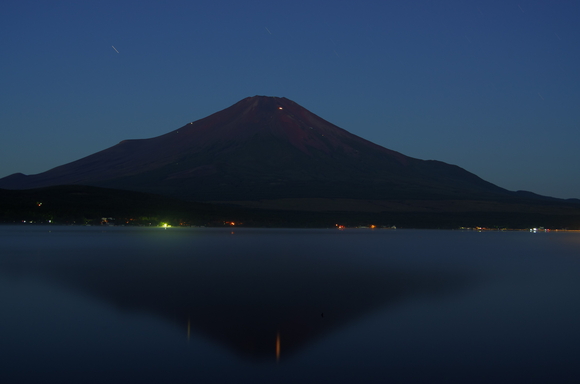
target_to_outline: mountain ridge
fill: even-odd
[[[229,107],[157,137],[142,139],[123,140],[116,145],[80,159],[35,175],[13,174],[0,180],[0,188],[15,189],[35,188],[58,185],[85,185],[160,194],[189,201],[251,201],[293,198],[408,199],[490,199],[515,197],[514,193],[492,184],[457,166],[434,160],[419,160],[378,145],[338,127],[285,97],[254,96],[243,99]]]

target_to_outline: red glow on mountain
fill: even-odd
[[[190,200],[253,200],[291,197],[356,198],[425,198],[458,197],[472,195],[501,194],[507,192],[458,167],[440,162],[418,160],[375,144],[334,125],[286,98],[257,96],[246,98],[223,110],[155,138],[123,141],[112,147],[68,164],[63,165],[37,175],[13,175],[0,180],[0,188],[18,189],[67,184],[80,184],[158,193]]]

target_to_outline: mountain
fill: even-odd
[[[376,200],[403,199],[427,200],[454,199],[494,199],[513,196],[513,193],[494,185],[459,167],[438,161],[415,159],[378,145],[341,129],[286,98],[257,96],[246,98],[223,110],[155,138],[122,141],[117,145],[78,160],[35,175],[16,174],[0,179],[0,188],[13,189],[25,189],[61,185],[84,185],[160,194],[190,201],[238,202],[275,201],[282,199],[372,199]]]

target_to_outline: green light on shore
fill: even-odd
[[[172,226],[167,223],[160,223],[160,227],[167,228]]]

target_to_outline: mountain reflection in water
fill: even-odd
[[[313,341],[367,314],[418,296],[443,294],[461,288],[467,281],[466,276],[440,270],[413,268],[395,263],[361,263],[353,253],[343,253],[307,237],[300,243],[281,241],[274,231],[259,244],[255,236],[245,236],[243,231],[227,237],[223,231],[181,232],[172,233],[162,232],[112,234],[87,238],[81,232],[70,234],[68,244],[46,257],[24,251],[19,257],[3,261],[3,270],[34,275],[126,311],[144,312],[156,315],[182,328],[188,338],[195,332],[219,342],[240,355],[255,359],[282,359],[296,353]],[[58,234],[52,234],[43,245],[47,250]]]

